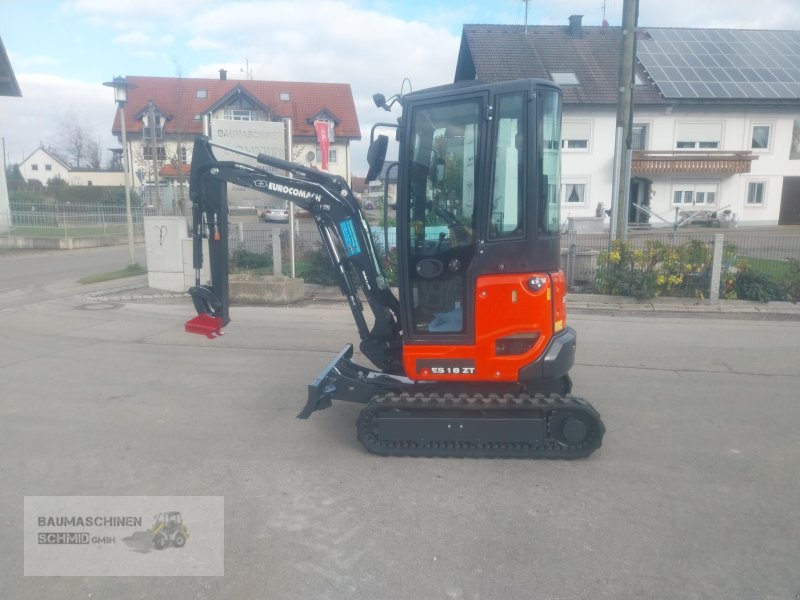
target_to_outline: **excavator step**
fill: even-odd
[[[387,456],[534,458],[569,459],[586,457],[601,446],[605,428],[596,410],[587,402],[574,396],[512,395],[392,394],[376,397],[362,410],[357,423],[358,438],[370,452]]]

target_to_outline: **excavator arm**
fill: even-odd
[[[186,331],[215,337],[229,321],[228,264],[228,212],[226,184],[231,183],[291,202],[311,213],[319,232],[322,242],[334,267],[341,290],[348,302],[361,339],[360,349],[365,356],[382,371],[388,373],[402,373],[402,349],[399,302],[389,287],[367,222],[354,195],[343,178],[264,154],[252,155],[214,143],[202,135],[194,143],[190,181],[190,198],[193,204],[193,265],[196,275],[195,284],[189,291],[198,315],[186,324]],[[236,161],[219,161],[213,154],[213,146],[254,159],[266,168],[258,168]],[[200,274],[203,264],[203,239],[208,239],[211,284],[201,284]],[[365,298],[373,317],[371,327],[365,317],[361,294]]]

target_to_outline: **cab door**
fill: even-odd
[[[405,133],[404,155],[400,159],[406,162],[405,201],[398,204],[400,232],[400,272],[405,281],[401,291],[404,311],[404,333],[407,340],[430,344],[467,343],[473,338],[473,284],[467,275],[474,259],[477,240],[478,190],[482,118],[487,94],[476,94],[412,107],[408,129]]]

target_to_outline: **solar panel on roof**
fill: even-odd
[[[638,57],[640,62],[666,98],[747,98],[800,99],[800,34],[794,31],[780,31],[672,29],[648,29],[649,39],[640,39]]]

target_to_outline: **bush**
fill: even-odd
[[[125,194],[124,187],[120,186],[72,186],[64,184],[53,186],[52,193],[55,199],[60,203],[81,204],[100,204],[118,206],[125,206]],[[132,192],[131,202],[135,205],[136,201]]]
[[[616,241],[612,244],[612,251],[601,253],[598,261],[597,280],[598,288],[602,293],[640,298],[651,298],[664,295],[700,297],[709,287],[712,253],[707,244],[698,240],[693,240],[677,247],[654,241],[646,241],[644,249],[634,250],[628,242]]]
[[[751,270],[745,267],[738,272],[735,277],[733,283],[733,289],[738,299],[763,302],[776,301],[783,301],[788,299],[789,293],[785,287],[768,275]]]
[[[34,191],[23,190],[9,192],[9,202],[11,210],[30,210],[31,205],[37,205],[37,207],[51,203],[51,199],[42,193]]]
[[[247,250],[241,249],[232,253],[230,258],[229,265],[230,272],[237,273],[246,272],[264,274],[271,274],[273,269],[272,255],[255,253]]]
[[[790,300],[795,303],[800,302],[800,261],[792,260],[791,263],[791,268],[789,282],[787,286],[787,292]]]
[[[338,283],[335,268],[332,264],[326,250],[322,245],[318,245],[313,251],[307,253],[303,259],[298,261],[295,266],[297,276],[303,278],[305,282],[323,285],[337,285]]]

